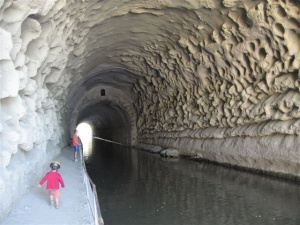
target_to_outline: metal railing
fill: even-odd
[[[84,180],[86,187],[88,201],[90,210],[93,218],[89,218],[91,219],[92,224],[99,225],[104,225],[104,222],[102,217],[99,203],[97,193],[96,186],[93,182],[91,178],[89,176],[86,169],[85,163],[83,157],[83,151],[82,147],[80,147],[81,151],[80,152],[80,160],[83,168],[84,174]],[[109,140],[97,137],[93,137],[96,139],[102,140],[108,142],[109,142],[120,145],[127,146],[129,145],[127,145]]]
[[[87,195],[89,207],[91,212],[92,216],[91,220],[92,224],[99,225],[104,225],[104,222],[102,217],[99,203],[97,193],[96,186],[93,182],[91,178],[89,176],[86,169],[85,163],[83,157],[83,150],[81,147],[80,156],[79,155],[80,159],[83,169],[84,175],[84,182],[86,186]]]
[[[125,144],[120,143],[105,139],[94,136],[93,138],[108,142],[120,145],[125,146],[130,146]]]

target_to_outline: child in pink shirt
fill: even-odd
[[[38,185],[39,189],[46,180],[47,182],[46,189],[49,190],[50,204],[53,205],[54,203],[54,197],[55,199],[55,207],[58,208],[59,208],[59,198],[60,194],[59,187],[59,182],[64,189],[65,186],[63,180],[61,176],[58,172],[58,169],[60,169],[60,163],[56,161],[55,161],[50,164],[51,170],[51,171],[46,174],[39,183]]]

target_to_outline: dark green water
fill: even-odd
[[[89,175],[96,184],[102,213],[105,225],[237,225],[300,225],[300,184],[245,172],[238,171],[206,163],[201,163],[183,159],[175,160],[166,160],[157,155],[108,143],[100,142],[92,152],[84,154]]]

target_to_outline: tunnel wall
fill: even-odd
[[[195,159],[206,160],[250,170],[259,171],[263,173],[271,174],[277,176],[299,180],[300,178],[300,138],[299,119],[293,119],[282,121],[268,121],[257,124],[252,124],[235,127],[218,128],[214,127],[199,129],[183,129],[183,131],[167,131],[152,133],[144,133],[139,136],[138,142],[154,145],[159,145],[166,149],[177,149],[182,156],[187,156]]]
[[[237,134],[230,136],[228,130],[214,129],[210,129],[210,131],[194,132],[180,132],[168,133],[168,132],[144,135],[139,140],[140,142],[154,145],[159,145],[167,149],[177,149],[182,156],[189,157],[193,159],[206,160],[240,168],[290,179],[300,180],[300,162],[299,158],[300,148],[300,139],[298,135],[294,134],[280,134],[280,133],[258,136],[259,132],[252,135]]]
[[[66,144],[62,139],[63,134],[61,109],[62,105],[56,97],[63,92],[60,85],[52,85],[58,81],[67,86],[71,82],[60,76],[66,64],[69,51],[65,49],[62,38],[54,36],[55,24],[64,19],[59,18],[46,22],[41,20],[51,17],[62,8],[65,4],[58,4],[54,7],[56,1],[51,1],[46,4],[40,1],[16,1],[6,0],[0,2],[0,102],[1,116],[0,137],[0,223],[24,195],[35,188],[43,173],[49,169],[49,164],[60,152],[62,147]]]

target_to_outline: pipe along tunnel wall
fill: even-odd
[[[0,68],[1,80],[0,97],[1,105],[0,196],[1,220],[40,177],[52,159],[58,155],[78,123],[86,121],[94,125],[98,136],[110,134],[111,138],[128,140],[130,144],[138,146],[142,144],[159,145],[164,149],[169,148],[175,149],[182,155],[278,174],[288,177],[300,178],[300,90],[300,3],[295,0],[280,1],[276,0],[257,1],[249,0],[208,0],[204,1],[184,0],[145,1],[141,0],[107,1],[87,0],[77,1],[55,0],[24,1],[0,0]]]

